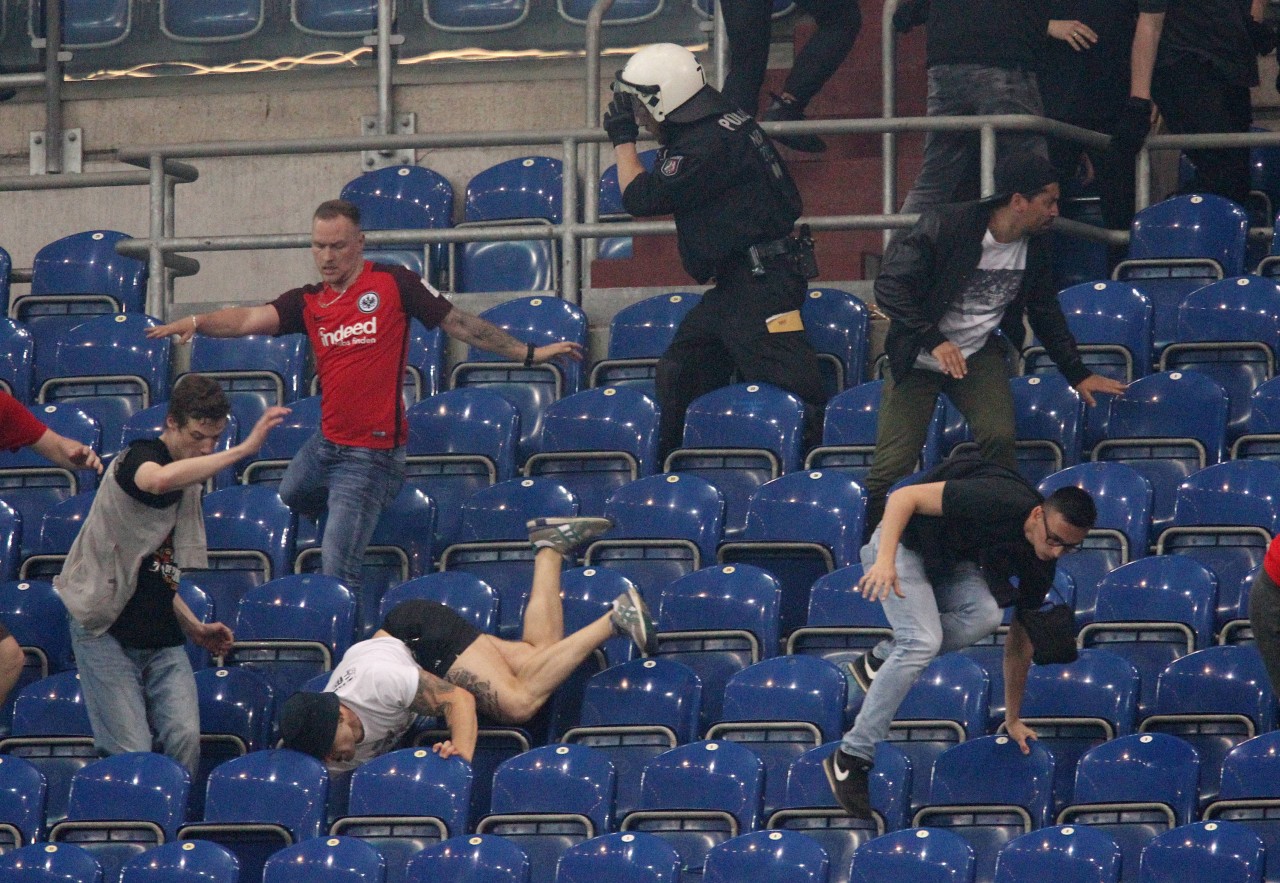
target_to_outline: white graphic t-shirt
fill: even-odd
[[[1019,291],[1026,264],[1027,238],[1023,237],[1008,243],[997,242],[988,228],[983,238],[981,259],[977,268],[969,277],[950,307],[938,323],[939,329],[946,338],[958,346],[965,357],[970,357],[982,347],[1003,319],[1004,313]],[[915,363],[916,367],[941,372],[943,367],[931,353],[922,350]]]
[[[332,673],[325,690],[336,693],[343,704],[350,708],[359,716],[364,728],[364,739],[355,746],[355,756],[352,764],[336,765],[349,767],[360,764],[387,751],[398,743],[416,717],[416,713],[410,710],[419,686],[419,668],[405,644],[395,637],[380,637],[359,642],[350,647]]]

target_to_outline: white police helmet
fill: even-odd
[[[661,122],[687,102],[706,85],[703,69],[689,50],[672,43],[656,43],[643,48],[633,55],[622,70],[618,71],[612,88],[616,91],[632,94],[641,101],[656,121]]]

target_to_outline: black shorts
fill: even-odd
[[[454,662],[482,633],[475,626],[447,606],[433,601],[416,599],[400,603],[389,612],[382,623],[382,629],[405,643],[412,653],[418,665],[442,680]]]

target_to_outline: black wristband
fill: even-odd
[[[527,345],[527,352],[523,365],[530,368],[533,364],[535,347],[534,343],[530,342]]]

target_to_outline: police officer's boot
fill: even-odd
[[[781,96],[771,93],[773,99],[769,107],[762,116],[760,120],[771,122],[800,121],[805,119],[804,110],[794,98]],[[776,141],[792,149],[803,152],[816,153],[824,152],[827,148],[825,141],[819,136],[806,134],[772,135],[771,137]]]

